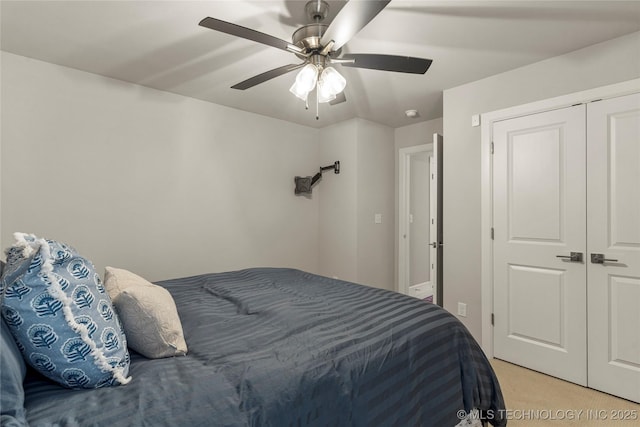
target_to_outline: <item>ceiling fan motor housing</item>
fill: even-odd
[[[325,47],[320,44],[322,36],[328,27],[328,25],[319,23],[314,23],[303,26],[294,32],[292,38],[293,44],[303,49],[305,53],[316,51],[320,51]],[[341,51],[332,51],[330,55],[334,56],[338,55]],[[295,54],[302,59],[306,59],[307,57],[301,54]]]
[[[309,19],[312,23],[306,25],[298,29],[293,33],[292,38],[293,44],[302,49],[308,55],[300,54],[295,54],[301,59],[306,60],[310,52],[319,52],[325,47],[320,44],[322,38],[329,25],[321,23],[327,16],[329,9],[329,5],[323,1],[309,1],[306,5],[305,9]],[[341,53],[341,49],[329,52],[332,57],[336,57]]]
[[[293,33],[292,38],[293,44],[308,51],[321,49],[320,41],[322,36],[328,27],[328,25],[319,23],[312,23],[304,26],[298,29]]]

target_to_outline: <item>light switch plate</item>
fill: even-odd
[[[458,303],[458,315],[462,317],[466,317],[467,315],[467,306],[465,303],[459,302]]]

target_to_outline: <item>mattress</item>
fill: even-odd
[[[149,360],[131,351],[130,384],[93,390],[68,390],[30,371],[25,381],[25,406],[31,426],[274,426],[456,426],[464,414],[476,409],[495,425],[503,425],[504,402],[495,374],[479,346],[467,330],[455,317],[436,305],[397,293],[324,277],[293,269],[255,268],[240,271],[202,275],[158,282],[170,292],[176,302],[189,351],[186,356]]]

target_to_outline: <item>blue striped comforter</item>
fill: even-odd
[[[189,349],[188,356],[150,360],[132,352],[131,374],[134,379],[128,385],[102,389],[73,391],[62,388],[32,373],[25,382],[27,419],[32,426],[274,426],[415,426],[454,427],[459,421],[459,411],[477,408],[489,414],[496,426],[507,423],[497,419],[504,405],[498,383],[486,358],[467,330],[456,318],[437,306],[396,293],[314,275],[297,270],[257,268],[234,272],[204,275],[160,282],[175,298]]]

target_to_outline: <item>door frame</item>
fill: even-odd
[[[482,330],[481,347],[488,358],[493,358],[493,327],[492,323],[493,305],[493,247],[491,234],[493,225],[493,163],[492,154],[493,126],[495,122],[572,106],[578,104],[586,104],[604,99],[627,95],[638,92],[640,87],[640,78],[561,96],[553,98],[481,114],[481,308]]]
[[[410,164],[409,161],[411,155],[422,152],[426,152],[433,155],[433,144],[429,143],[399,149],[398,154],[398,160],[399,164],[398,171],[399,175],[398,186],[399,184],[398,193],[398,292],[409,295],[409,291],[406,286],[406,282],[408,273],[408,265],[407,258],[409,254],[408,247],[408,241],[404,236],[409,233],[406,229],[408,221],[405,221],[409,214],[408,210],[409,198],[408,192],[409,188]],[[430,206],[433,201],[434,194],[430,194]],[[434,294],[436,290],[436,285],[434,282]],[[425,185],[431,185],[428,181]]]

